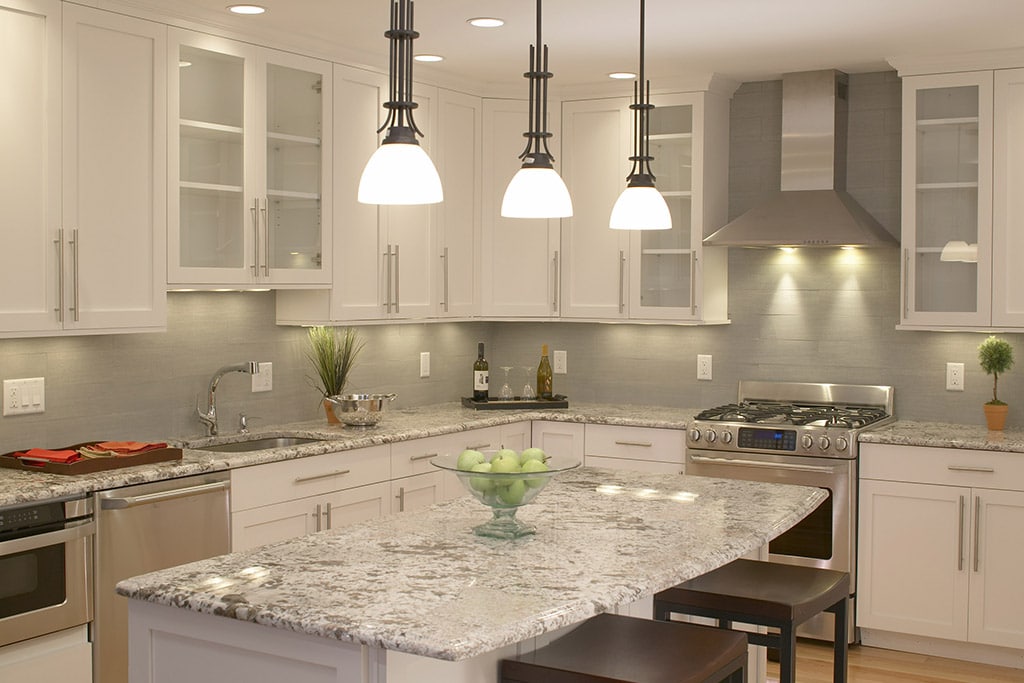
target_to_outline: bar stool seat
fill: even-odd
[[[654,598],[655,619],[668,620],[671,613],[715,618],[720,628],[729,629],[732,622],[779,628],[779,634],[746,633],[751,644],[778,648],[780,652],[780,683],[795,683],[795,669],[796,627],[823,611],[835,614],[835,636],[833,678],[834,683],[845,683],[847,676],[847,607],[850,588],[849,573],[831,570],[741,559],[656,594]]]
[[[546,646],[513,659],[501,660],[500,683],[746,683],[747,642],[741,633],[678,622],[664,622],[606,613],[593,617],[574,630]]]

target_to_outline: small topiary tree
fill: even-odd
[[[983,370],[988,374],[993,375],[993,399],[987,402],[987,405],[1005,405],[1005,403],[999,400],[997,395],[999,375],[1008,371],[1014,365],[1013,348],[1007,341],[994,336],[990,336],[978,346],[979,362]]]

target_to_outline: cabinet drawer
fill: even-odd
[[[683,474],[683,463],[678,463],[649,460],[618,458],[594,455],[586,455],[584,459],[584,466],[593,467],[651,473],[670,474]]]
[[[459,453],[462,449],[458,446],[463,440],[455,438],[462,436],[453,434],[401,442],[395,442],[391,444],[391,478],[399,478],[419,474],[442,471],[430,463],[434,457],[448,453]]]
[[[585,456],[603,456],[635,460],[683,463],[685,452],[685,433],[680,430],[602,425],[593,425],[587,424],[585,430]]]
[[[388,480],[390,476],[389,446],[384,445],[272,463],[233,470],[231,474],[232,486],[232,512]]]
[[[1024,454],[1004,452],[963,449],[869,444],[860,444],[860,478],[1010,490],[1024,491]]]

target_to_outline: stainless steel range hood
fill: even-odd
[[[848,76],[842,72],[827,70],[783,75],[782,150],[781,191],[748,211],[703,240],[707,246],[780,247],[786,246],[819,247],[856,246],[865,247],[896,246],[899,242],[845,191],[846,177],[847,100]]]

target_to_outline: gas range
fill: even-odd
[[[851,459],[857,458],[857,435],[865,429],[884,425],[893,421],[893,387],[882,386],[751,381],[740,382],[738,402],[704,410],[695,417],[687,436],[687,447],[714,451],[753,452]]]

